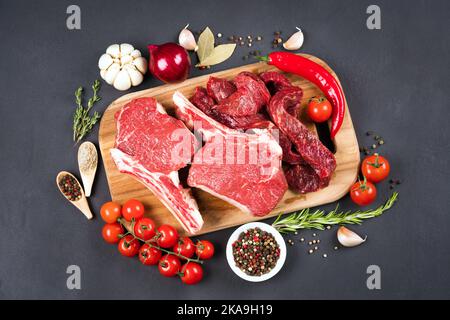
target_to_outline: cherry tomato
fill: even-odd
[[[162,275],[168,277],[172,277],[176,275],[179,272],[181,264],[180,260],[175,256],[170,254],[166,254],[161,258],[159,262],[158,267],[159,270]]]
[[[184,237],[184,238],[179,239],[173,248],[173,250],[175,253],[183,255],[184,257],[191,258],[194,254],[196,249],[194,244],[192,240],[188,237]]]
[[[186,284],[191,285],[195,284],[201,281],[203,277],[203,271],[202,266],[194,262],[188,262],[181,268],[181,272],[182,272],[181,278],[182,282]]]
[[[317,97],[317,96],[311,98],[308,104],[307,111],[309,118],[315,122],[319,123],[327,121],[330,117],[332,113],[332,107],[329,101],[324,97]]]
[[[178,238],[178,234],[177,230],[173,227],[169,225],[161,225],[157,230],[158,235],[157,242],[158,245],[163,248],[170,248],[174,246],[177,242]]]
[[[103,204],[100,211],[101,216],[103,220],[107,223],[115,223],[121,216],[121,206],[118,204],[114,202],[110,201]]]
[[[145,265],[157,265],[162,255],[161,251],[147,244],[143,244],[139,250],[139,260]]]
[[[200,240],[202,241],[198,241],[196,245],[196,254],[199,259],[206,260],[212,258],[212,257],[214,254],[214,247],[212,243],[210,241],[206,240]]]
[[[126,236],[122,238],[119,242],[118,247],[119,252],[124,256],[128,257],[132,257],[136,255],[139,251],[140,244],[138,240],[136,239],[131,235],[126,235]]]
[[[144,209],[145,211],[143,204],[139,201],[135,199],[131,199],[126,202],[125,203],[122,208],[122,214],[124,218],[128,221],[131,221],[133,217],[136,220],[142,218],[144,214]]]
[[[365,158],[362,163],[361,167],[362,173],[367,180],[374,183],[377,183],[387,178],[389,174],[390,170],[390,165],[386,158],[379,155],[372,155]]]
[[[139,238],[145,241],[152,239],[156,234],[156,227],[154,222],[152,219],[146,218],[145,217],[140,219],[135,223],[134,230],[134,234]]]
[[[105,241],[109,243],[115,243],[119,242],[120,238],[118,237],[119,235],[124,233],[124,231],[123,226],[116,222],[113,223],[107,224],[106,223],[102,229],[102,235]]]
[[[351,198],[353,202],[361,206],[365,206],[368,205],[374,201],[376,197],[377,192],[376,188],[371,182],[364,180],[363,182],[359,181],[354,184],[351,188],[350,193]]]

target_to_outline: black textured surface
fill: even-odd
[[[450,111],[448,100],[450,40],[448,30],[450,3],[446,1],[376,1],[382,12],[382,30],[371,31],[366,28],[366,9],[371,1],[76,1],[82,12],[82,30],[70,31],[65,27],[66,9],[72,1],[1,1],[0,5],[0,113],[1,173],[0,196],[0,298],[56,298],[219,299],[262,298],[266,299],[357,298],[450,298],[450,211],[449,189]],[[269,52],[273,32],[279,29],[288,34],[297,26],[304,28],[306,40],[302,51],[316,55],[329,63],[339,76],[345,91],[360,143],[365,146],[372,143],[363,132],[375,129],[387,142],[380,151],[391,159],[392,177],[402,179],[399,203],[387,214],[353,229],[369,236],[366,244],[354,249],[334,251],[336,229],[317,233],[321,241],[320,254],[308,256],[306,245],[298,243],[289,249],[286,263],[279,275],[267,282],[254,284],[245,282],[234,275],[225,261],[224,247],[233,228],[205,236],[217,245],[217,257],[206,264],[206,277],[202,283],[194,287],[183,286],[178,280],[162,278],[156,269],[142,266],[137,259],[121,258],[115,247],[105,244],[100,235],[102,223],[98,216],[90,223],[63,199],[56,188],[54,180],[59,169],[77,173],[76,151],[71,140],[71,124],[74,107],[73,92],[80,85],[87,87],[98,77],[97,60],[110,43],[130,42],[146,54],[146,44],[176,41],[178,32],[187,22],[195,30],[208,26],[222,34],[262,35],[265,39],[253,49]],[[104,170],[100,168],[91,204],[95,212],[109,197]],[[79,265],[82,271],[82,290],[66,289],[66,267],[71,264]],[[382,289],[370,291],[366,286],[366,268],[372,264],[380,265],[382,275]],[[109,103],[123,94],[104,84],[100,94],[104,99],[94,108],[103,111]],[[247,63],[240,58],[249,50],[239,47],[232,59],[206,72],[225,69]],[[388,197],[389,192],[387,182],[379,187],[378,204]],[[148,77],[137,90],[159,85],[158,81]],[[346,197],[340,201],[341,208],[355,208]],[[312,231],[305,231],[292,238],[311,238]],[[97,143],[97,131],[87,138]],[[193,71],[191,76],[201,75],[207,71]],[[328,253],[328,259],[322,258],[322,253]]]

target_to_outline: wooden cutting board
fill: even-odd
[[[342,127],[336,136],[334,143],[337,166],[329,186],[319,191],[302,195],[288,190],[284,197],[273,211],[265,217],[254,217],[244,213],[235,207],[199,189],[193,189],[193,194],[197,201],[205,223],[198,234],[203,234],[253,221],[264,219],[275,216],[280,213],[284,214],[308,207],[312,207],[336,201],[345,195],[351,185],[357,178],[360,157],[358,145],[350,114],[347,108]],[[144,97],[154,97],[165,107],[169,114],[174,110],[172,95],[177,89],[189,98],[197,86],[205,86],[210,76],[232,79],[239,73],[243,71],[250,71],[258,74],[265,71],[277,71],[277,69],[264,63],[256,63],[190,79],[178,84],[168,84],[124,95],[112,103],[106,110],[101,120],[99,134],[99,143],[112,199],[117,202],[123,204],[126,200],[134,198],[143,202],[146,208],[146,215],[154,219],[157,225],[165,223],[176,226],[181,234],[185,234],[174,217],[152,193],[130,175],[121,173],[117,169],[110,155],[109,151],[114,145],[116,130],[114,115],[120,108],[133,99]],[[290,74],[286,74],[293,84],[301,87],[304,93],[302,104],[303,108],[312,96],[321,95],[321,91],[313,84],[303,78]],[[327,64],[316,57],[308,55],[303,55],[322,65],[337,78],[335,74]],[[302,116],[302,121],[317,134],[315,125]]]

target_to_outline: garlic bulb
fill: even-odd
[[[114,86],[118,90],[122,91],[127,90],[132,86],[136,86],[143,82],[143,76],[147,70],[147,60],[141,56],[141,52],[133,47],[132,45],[125,43],[120,44],[114,44],[109,46],[104,54],[99,58],[98,65],[101,77],[109,84]]]
[[[343,227],[343,226],[338,229],[337,234],[338,241],[345,247],[352,247],[357,246],[366,241],[367,237],[367,235],[364,239],[359,236],[359,235],[345,227]]]
[[[287,50],[296,50],[300,49],[303,44],[304,40],[304,36],[303,33],[300,28],[296,27],[296,28],[298,31],[291,36],[287,41],[283,43],[283,47]]]
[[[189,25],[189,24],[180,32],[179,37],[179,44],[184,48],[189,51],[194,50],[196,51],[198,47],[194,36],[192,32],[188,29]]]

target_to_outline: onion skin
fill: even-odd
[[[191,64],[190,58],[188,52],[181,46],[175,43],[166,43],[161,45],[149,45],[148,48],[150,54],[149,67],[150,72],[158,79],[166,83],[174,83],[181,82],[187,79],[190,70]]]

